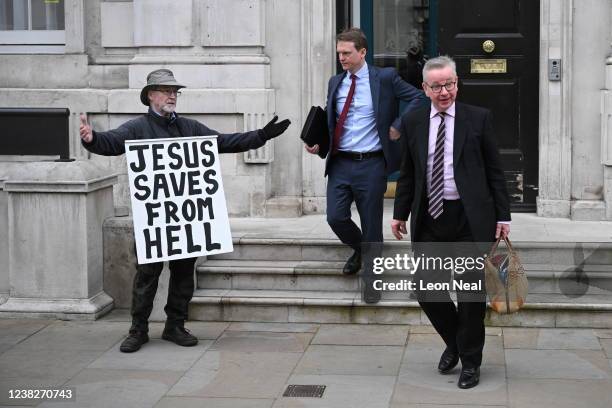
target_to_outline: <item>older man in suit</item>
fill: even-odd
[[[403,140],[402,161],[396,192],[392,231],[397,240],[407,233],[406,221],[411,214],[410,233],[416,246],[425,242],[489,242],[502,235],[508,235],[510,228],[509,200],[502,167],[493,131],[491,112],[485,109],[455,102],[458,91],[458,80],[455,63],[451,58],[444,56],[428,60],[423,69],[423,87],[432,105],[407,114],[402,119],[401,131]],[[458,307],[454,305],[447,291],[430,301],[419,293],[419,303],[446,344],[438,368],[440,373],[449,373],[461,359],[462,367],[458,383],[459,388],[469,388],[478,385],[485,337],[484,322],[486,307],[484,296],[475,299],[458,292]],[[418,278],[428,280],[427,272],[423,272]]]
[[[323,151],[319,145],[305,146],[308,152],[326,158],[325,174],[328,178],[327,191],[327,222],[340,240],[354,250],[343,269],[344,274],[356,274],[361,268],[362,243],[379,243],[383,241],[382,228],[383,202],[387,175],[399,169],[399,102],[407,102],[406,110],[410,110],[427,102],[424,93],[402,80],[393,68],[380,68],[368,65],[365,60],[368,47],[367,40],[363,32],[355,27],[338,34],[336,47],[340,63],[345,71],[329,79],[326,111],[330,138],[329,151]],[[364,273],[364,302],[375,303],[380,300],[380,293],[372,288],[371,269],[366,267]],[[352,221],[350,207],[355,201],[361,222],[361,229]]]

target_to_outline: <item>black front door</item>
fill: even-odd
[[[493,113],[494,125],[505,170],[513,211],[534,211],[538,185],[539,35],[539,0],[438,0],[438,52],[455,58],[460,84],[458,100],[491,109]]]

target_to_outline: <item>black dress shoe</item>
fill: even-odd
[[[370,304],[374,304],[379,302],[381,298],[381,292],[373,288],[372,284],[370,283],[371,284],[366,284],[364,285],[363,294],[363,298],[364,302]]]
[[[138,351],[141,347],[141,346],[149,341],[148,333],[141,331],[131,330],[127,338],[121,343],[120,347],[120,351],[126,353],[130,353]]]
[[[177,326],[171,327],[165,327],[165,328],[162,334],[162,339],[173,342],[178,345],[186,347],[194,346],[199,343],[197,337],[193,336],[190,332],[183,327]]]
[[[458,382],[458,387],[462,389],[466,389],[474,387],[478,385],[479,381],[480,371],[478,366],[474,368],[462,368],[460,376]]]
[[[439,362],[438,369],[439,373],[444,374],[448,373],[450,371],[457,365],[459,360],[459,356],[457,352],[450,349],[446,348],[441,357]]]
[[[348,275],[356,274],[361,268],[361,251],[355,251],[348,259],[343,268],[343,274]]]

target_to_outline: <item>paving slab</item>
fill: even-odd
[[[449,404],[484,405],[507,405],[507,399],[505,369],[503,365],[485,365],[481,367],[481,377],[480,384],[475,388],[464,390],[457,388],[458,371],[454,374],[440,375],[435,368],[427,364],[414,364],[402,364],[397,383],[394,390],[391,406],[403,407],[409,404],[440,404],[445,405]]]
[[[601,338],[605,338],[612,339],[612,329],[594,329],[594,331],[597,337]]]
[[[392,403],[388,408],[506,408],[506,405],[485,405],[463,404],[430,404],[426,403],[420,404],[421,403],[411,404],[398,404]]]
[[[327,385],[322,398],[292,398],[279,396],[272,408],[381,408],[387,408],[391,397],[396,376],[331,375],[296,375],[290,377],[287,384],[310,385]]]
[[[47,320],[40,320],[32,319],[34,320],[22,319],[2,319],[0,322],[0,354],[46,327],[48,325],[53,323]]]
[[[185,374],[169,392],[167,396],[239,398],[276,398],[301,356],[299,353],[251,352],[241,352],[213,350],[205,353]]]
[[[484,348],[483,353],[483,360],[482,365],[505,365],[505,356],[503,344],[503,338],[498,336],[486,336]]]
[[[406,343],[410,327],[406,325],[367,325],[351,324],[339,325],[329,324],[327,325],[322,325],[312,341],[312,344],[339,345],[379,345],[404,346]]]
[[[403,352],[403,347],[393,346],[344,346],[322,345],[312,345],[307,350],[294,372],[295,374],[338,375],[364,375],[368,376],[381,375],[386,376],[397,375]]]
[[[411,333],[409,337],[403,358],[402,363],[407,364],[417,363],[422,364],[428,364],[431,366],[437,366],[440,357],[445,348],[445,344],[438,334],[413,334]]]
[[[537,349],[581,349],[600,350],[601,346],[593,329],[568,329],[540,328],[537,344]]]
[[[144,344],[140,350],[134,353],[124,353],[120,352],[118,343],[90,364],[88,368],[107,369],[140,370],[165,371],[186,371],[196,362],[213,343],[211,340],[201,340],[195,347],[182,347],[170,342],[163,340],[152,339],[148,343]]]
[[[182,373],[170,371],[122,370],[87,369],[81,372],[64,386],[74,388],[76,400],[63,402],[50,401],[42,403],[39,407],[49,408],[53,407],[72,408],[102,408],[115,407],[148,408],[153,407],[179,378]]]
[[[437,373],[436,366],[444,345],[431,326],[280,323],[188,322],[187,327],[200,338],[200,344],[192,348],[184,348],[160,339],[163,323],[151,323],[151,341],[135,354],[120,353],[118,348],[129,327],[129,315],[94,322],[0,319],[0,408],[12,406],[73,407],[105,407],[109,406],[154,407],[268,408],[273,407],[423,407],[538,407],[612,406],[612,329],[512,328],[487,327],[481,385],[471,390],[459,390],[456,385],[459,367],[446,377]],[[8,401],[8,389],[55,388],[65,386],[76,387],[78,400],[59,403],[34,400]],[[320,384],[328,386],[323,398],[286,398],[281,396],[288,384]]]
[[[43,329],[37,332],[35,336],[31,336],[19,344],[19,348],[31,350],[96,350],[103,351],[107,350],[127,334],[127,330],[122,323],[108,322],[90,322],[60,321],[48,325]]]
[[[88,350],[87,351],[71,350],[54,350],[50,351],[42,349],[40,350],[24,349],[17,345],[0,355],[0,383],[2,383],[7,379],[20,379],[24,381],[36,380],[40,380],[44,383],[47,382],[49,386],[61,384],[71,378],[97,358],[104,352]]]
[[[509,406],[515,408],[574,408],[578,407],[601,408],[608,408],[612,406],[612,394],[611,389],[612,385],[611,381],[594,380],[588,381],[582,380],[518,379],[510,378],[508,382]]]
[[[506,366],[508,378],[529,379],[572,379],[579,380],[583,379],[606,380],[610,378],[610,369],[603,351],[581,350],[527,350],[505,349]]]
[[[211,346],[211,350],[233,351],[256,352],[293,352],[304,353],[313,336],[313,333],[289,333],[267,332],[235,332],[227,331]]]
[[[123,308],[115,308],[105,315],[101,317],[98,321],[103,322],[101,321],[116,322],[131,322],[132,318],[129,309]]]
[[[435,334],[437,333],[434,327],[430,325],[410,325],[410,335],[415,334]]]
[[[403,359],[404,364],[416,363],[429,364],[436,368],[441,355],[445,349],[445,345],[441,338],[436,334],[412,334],[409,339],[406,348]],[[486,336],[483,354],[483,365],[493,364],[497,365],[505,363],[505,358],[503,346],[503,339],[499,336]],[[456,370],[460,370],[459,366]]]
[[[154,408],[200,408],[204,407],[209,408],[270,408],[275,401],[272,399],[250,399],[228,398],[201,398],[179,397],[163,397]]]
[[[485,335],[488,336],[502,336],[502,328],[500,327],[494,327],[486,326],[485,329]]]
[[[270,331],[271,332],[298,333],[316,333],[319,328],[320,324],[298,323],[276,323],[239,322],[235,323],[231,323],[227,330],[230,331],[239,331],[262,332]]]
[[[504,348],[509,349],[517,348],[518,349],[536,349],[537,347],[540,328],[517,328],[511,327],[509,328],[503,328],[503,332]]]
[[[600,339],[600,343],[604,352],[609,359],[612,359],[612,339]]]
[[[230,324],[226,322],[186,322],[185,327],[189,331],[200,340],[216,340]],[[161,338],[162,333],[165,325],[164,323],[150,323],[149,328],[149,336],[152,338]],[[126,335],[129,328],[129,325],[126,332]]]

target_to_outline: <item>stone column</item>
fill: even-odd
[[[302,28],[302,52],[301,71],[302,91],[301,95],[302,105],[301,113],[302,117],[301,124],[305,121],[310,106],[317,105],[324,107],[326,103],[328,79],[334,74],[336,57],[335,52],[335,6],[332,2],[325,0],[301,0]],[[302,156],[303,182],[303,205],[305,213],[325,213],[326,207],[326,179],[324,175],[325,162],[316,155],[311,155],[301,148]]]
[[[10,286],[9,278],[8,247],[8,203],[7,194],[4,190],[4,176],[0,176],[0,304],[7,300]]]
[[[572,50],[573,0],[541,0],[540,57],[539,169],[539,194],[537,200],[537,212],[540,217],[562,217],[566,218],[570,216],[572,152],[571,117]],[[561,81],[550,81],[548,77],[548,62],[551,58],[562,59],[562,74]]]
[[[21,316],[78,319],[94,319],[111,310],[114,301],[103,290],[103,223],[106,218],[113,216],[113,203],[112,186],[116,183],[117,177],[87,160],[66,163],[52,162],[37,162],[25,163],[7,174],[4,189],[8,196],[8,247],[10,292],[8,300],[0,306],[0,317],[16,317]]]
[[[612,51],[605,62],[605,87],[601,91],[601,161],[604,167],[604,186],[605,218],[612,221]]]

